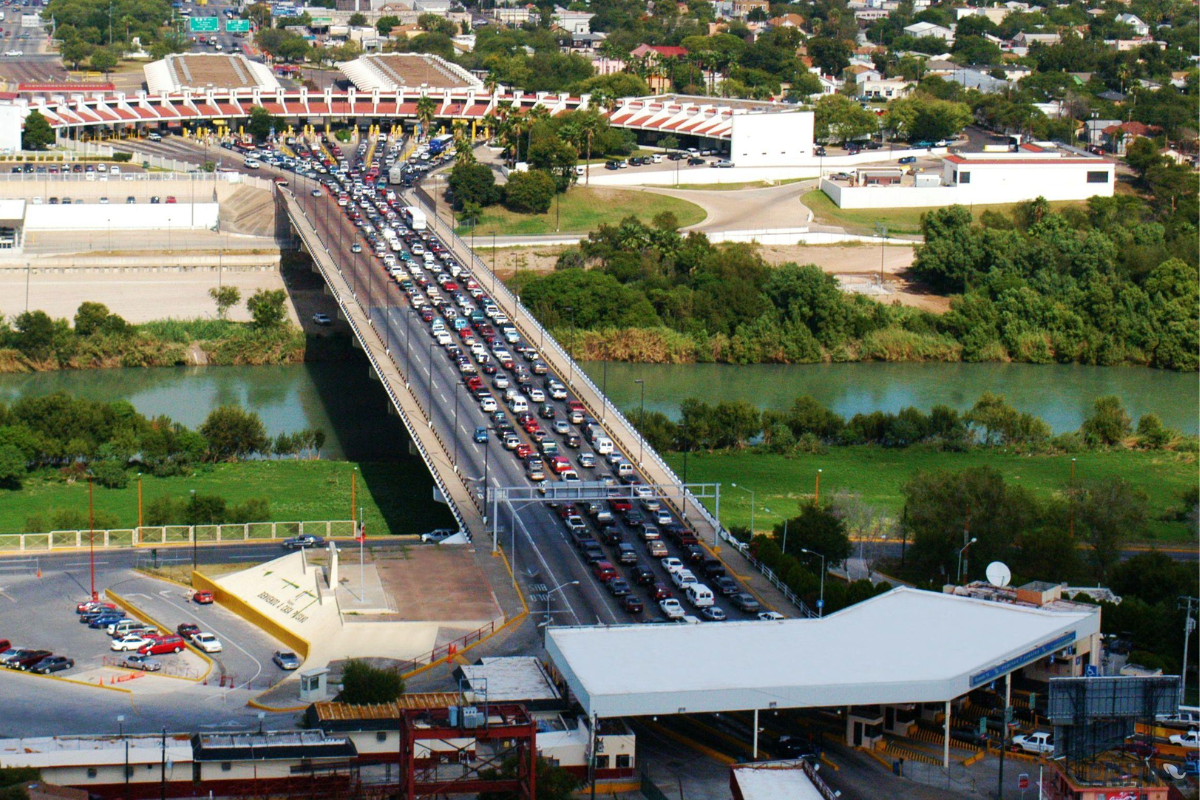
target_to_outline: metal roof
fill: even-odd
[[[947,701],[1099,632],[1099,610],[1058,611],[1013,605],[906,588],[899,588],[820,619],[711,623],[696,625],[633,625],[549,628],[546,647],[551,659],[586,712],[602,717],[780,708],[853,706],[863,704]]]

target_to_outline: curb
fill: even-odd
[[[93,688],[119,692],[132,695],[132,691],[128,689],[109,685],[105,685],[101,683],[93,684],[87,681],[50,675],[43,675],[21,670],[11,670],[12,674],[23,675],[38,679],[58,681]]]
[[[161,630],[169,632],[170,628],[166,626],[109,589],[105,589],[105,594],[117,604],[126,609],[130,614],[146,623],[154,625]],[[195,683],[201,683],[207,679],[214,667],[212,659],[185,639],[185,646],[192,652],[200,657],[208,665],[208,669],[201,675],[195,679],[178,676],[161,675],[158,677],[167,677]]]

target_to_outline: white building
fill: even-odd
[[[1079,201],[1095,196],[1112,197],[1114,190],[1114,162],[1072,151],[1047,151],[1034,147],[1026,147],[1015,153],[961,153],[944,156],[941,175],[923,173],[914,177],[923,179],[889,185],[857,185],[858,181],[821,180],[821,188],[839,207],[854,209],[916,207],[938,207],[956,204],[1013,203],[1031,200],[1041,197],[1051,201]]]
[[[590,21],[596,15],[590,12],[573,11],[556,5],[554,12],[554,22],[562,29],[572,34],[585,34],[590,32]]]
[[[969,16],[982,16],[986,17],[994,23],[998,24],[1011,13],[1011,9],[1001,6],[995,6],[982,8],[974,7],[960,7],[954,9],[957,21]]]
[[[750,113],[734,114],[731,118],[730,160],[739,167],[796,164],[813,157],[814,149],[814,116],[812,111],[794,111],[787,113]]]
[[[947,41],[952,41],[954,38],[954,33],[952,29],[934,23],[926,22],[918,22],[907,26],[903,29],[904,33],[915,38],[932,37],[938,38]]]
[[[911,83],[902,79],[888,79],[872,80],[868,79],[860,84],[860,95],[874,99],[888,100],[905,97],[911,92]]]
[[[1149,35],[1150,30],[1150,26],[1135,15],[1130,13],[1122,13],[1115,20],[1130,25],[1133,29],[1136,35],[1140,37]]]

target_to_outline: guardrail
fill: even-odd
[[[485,625],[451,642],[436,647],[428,653],[410,660],[409,664],[402,668],[397,668],[403,675],[407,675],[416,670],[448,657],[452,657],[459,651],[477,643],[491,634],[497,629],[497,622],[493,620]]]
[[[269,542],[305,534],[322,536],[326,538],[354,537],[354,524],[353,520],[328,520],[324,521],[299,521],[265,522],[189,526],[146,526],[130,528],[94,530],[65,530],[42,533],[10,534],[0,535],[0,552],[45,552],[80,549],[91,546],[108,548],[121,547],[160,546],[199,543],[221,543],[262,541]]]
[[[389,382],[383,378],[384,374],[369,347],[364,346],[363,350],[389,398],[410,434],[410,438],[427,464],[434,481],[461,530],[469,530],[464,518],[453,499],[452,495],[437,469],[431,456],[420,440],[413,422],[403,407]],[[290,191],[281,191],[290,213],[304,217],[315,238],[315,225]],[[300,235],[310,253],[322,251],[329,252],[323,243],[309,241],[308,231],[300,227]],[[360,341],[365,342],[365,337],[350,313],[342,314]],[[354,291],[354,301],[371,323],[370,308],[364,308],[357,291]],[[313,259],[332,290],[333,285],[319,258]],[[337,291],[333,291],[335,299],[345,312],[344,300]],[[397,371],[401,370],[387,347],[389,357]],[[345,277],[337,263],[329,253],[331,260],[337,268],[340,276]],[[446,447],[434,430],[434,435],[445,451]],[[475,498],[469,487],[465,487],[470,497]],[[446,456],[449,460],[449,453],[445,452]],[[418,399],[416,404],[421,407]]]
[[[751,555],[748,545],[735,537],[727,531],[722,528],[720,537],[735,549],[777,589],[783,594],[786,599],[798,608],[806,618],[817,618],[818,614],[814,611],[789,588],[771,569]]]

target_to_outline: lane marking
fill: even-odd
[[[202,627],[215,634],[222,639],[223,644],[227,642],[240,651],[253,661],[257,668],[256,673],[243,685],[246,687],[263,672],[262,664],[250,653],[234,641],[210,625],[204,624]],[[190,609],[181,607],[172,602],[164,597],[161,600],[171,606],[198,623],[204,623],[205,621],[196,616]],[[129,595],[132,596],[139,596],[146,597],[146,595]]]

